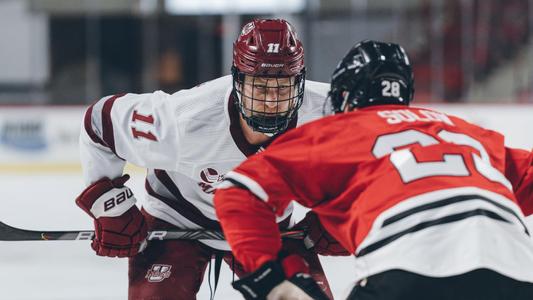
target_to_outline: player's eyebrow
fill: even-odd
[[[285,86],[286,85],[290,85],[292,81],[292,79],[287,77],[277,78],[255,77],[257,78],[253,79],[251,78],[246,80],[247,82],[245,83],[250,84],[261,84],[263,85],[269,83],[276,82],[281,85]]]

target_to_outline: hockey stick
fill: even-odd
[[[0,241],[42,241],[65,240],[92,240],[94,236],[94,231],[38,231],[15,228],[0,221]],[[173,240],[177,239],[196,240],[204,239],[215,240],[224,240],[224,237],[221,231],[213,230],[159,230],[157,231],[152,231],[148,233],[148,240]],[[302,230],[282,231],[281,234],[282,238],[303,239],[306,233]]]

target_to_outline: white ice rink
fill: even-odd
[[[127,267],[125,259],[105,258],[95,256],[87,241],[44,241],[42,242],[0,242],[0,299],[74,300],[75,299],[102,300],[127,299]],[[74,199],[82,189],[81,175],[76,173],[71,174],[13,175],[0,174],[0,220],[10,225],[28,229],[65,230],[92,229],[91,220],[74,203]],[[349,257],[321,257],[336,299],[341,299],[349,292],[353,273],[353,259]],[[230,285],[232,274],[224,263],[215,299],[241,299]],[[144,177],[137,173],[128,184],[140,198],[142,198]],[[209,299],[210,293],[206,277],[198,296],[200,300]]]
[[[42,241],[37,242],[0,242],[0,300],[30,299],[49,300],[73,300],[77,299],[102,300],[127,299],[127,265],[125,259],[99,257],[94,254],[87,241]],[[81,174],[76,173],[68,174],[63,173],[54,175],[47,174],[37,175],[14,175],[0,174],[0,220],[10,225],[28,229],[66,230],[92,229],[91,219],[75,205],[74,200],[82,189]],[[322,260],[336,299],[340,299],[349,292],[351,280],[353,276],[353,261],[352,257],[334,258],[327,257]],[[224,263],[215,299],[241,299],[236,291],[230,286],[232,275]],[[144,177],[140,174],[135,174],[128,184],[134,190],[139,200],[143,197],[143,189]],[[206,278],[198,296],[200,300],[209,299],[210,293]]]
[[[0,242],[0,299],[74,300],[78,299],[99,300],[127,299],[127,267],[125,259],[96,257],[91,250],[87,241],[44,241],[42,242]],[[91,219],[75,206],[74,199],[82,189],[81,175],[76,173],[71,174],[13,175],[0,174],[0,220],[10,225],[28,229],[65,230],[92,229]],[[353,259],[349,257],[322,257],[326,273],[330,281],[336,299],[341,299],[349,292],[353,273]],[[230,270],[224,265],[215,299],[241,299],[230,285],[232,275]],[[128,184],[140,198],[142,198],[144,177],[137,173]],[[206,278],[198,296],[200,300],[209,299],[210,293]]]

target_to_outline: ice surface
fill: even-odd
[[[105,258],[94,255],[87,241],[52,241],[50,242],[0,242],[0,299],[72,300],[76,299],[101,300],[127,299],[127,265],[125,259]],[[0,174],[0,220],[10,225],[30,229],[65,230],[92,229],[91,219],[73,204],[75,198],[83,188],[81,175],[75,174],[12,175]],[[354,277],[353,257],[321,257],[322,261],[336,299],[341,299],[348,294]],[[228,267],[223,264],[219,285],[215,299],[242,299],[230,286],[232,275]],[[143,188],[144,177],[136,174],[128,184],[140,199],[144,193]],[[210,298],[209,288],[206,278],[197,297],[201,300]],[[529,226],[533,225],[533,219],[529,219]]]
[[[102,300],[127,299],[127,261],[123,259],[98,257],[91,251],[88,241],[52,241],[48,242],[0,242],[0,299],[75,300],[73,299]],[[91,219],[75,205],[74,200],[84,187],[80,174],[72,174],[14,175],[0,174],[0,220],[10,225],[27,229],[68,230],[93,229]],[[324,258],[324,267],[329,278],[335,295],[340,299],[349,292],[349,286],[353,277],[353,258]],[[230,270],[224,263],[215,299],[241,299],[240,295],[231,286],[232,275]],[[140,199],[144,193],[143,189],[144,177],[137,173],[128,184]],[[206,277],[198,295],[198,300],[209,299],[210,295],[206,271]]]

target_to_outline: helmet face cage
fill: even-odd
[[[275,134],[286,130],[290,122],[297,114],[298,110],[302,104],[304,95],[305,73],[305,69],[295,76],[251,75],[246,74],[232,67],[233,79],[233,88],[237,97],[237,106],[243,118],[253,130],[267,134]]]
[[[339,113],[344,111],[347,106],[351,108],[387,104],[399,104],[408,105],[414,93],[414,81],[411,66],[404,50],[399,45],[373,41],[363,41],[353,47],[338,65],[332,75],[330,91],[324,107],[324,114]]]

